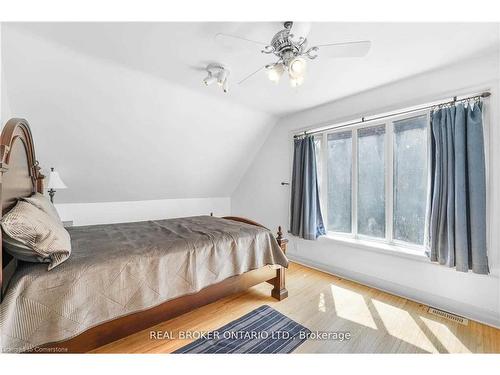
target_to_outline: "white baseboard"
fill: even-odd
[[[407,299],[459,315],[464,317],[496,328],[500,328],[500,314],[494,311],[482,309],[475,306],[430,293],[428,293],[396,283],[361,273],[313,261],[294,254],[287,253],[287,257],[292,261],[307,267],[365,285]]]

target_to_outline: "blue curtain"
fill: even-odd
[[[431,260],[450,267],[456,267],[457,271],[467,272],[471,269],[475,273],[485,274],[489,273],[486,244],[486,191],[485,158],[482,115],[482,103],[471,103],[466,106],[460,104],[435,110],[431,116],[431,129],[432,137],[430,158],[431,164],[431,176],[429,196],[427,207],[426,252]]]
[[[314,138],[310,136],[305,137],[294,140],[294,147],[293,166],[291,190],[291,208],[290,231],[293,235],[310,240],[315,240],[318,236],[326,234],[321,213],[317,175]]]

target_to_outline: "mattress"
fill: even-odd
[[[71,237],[72,253],[68,260],[51,271],[47,271],[47,265],[22,262],[11,280],[0,310],[2,352],[19,352],[28,350],[46,343],[69,339],[92,327],[118,317],[150,308],[172,299],[197,292],[204,288],[245,272],[268,265],[288,266],[288,261],[269,230],[252,225],[209,216],[199,216],[175,219],[68,228]]]

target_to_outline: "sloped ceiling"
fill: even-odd
[[[226,63],[231,69],[231,93],[223,98],[228,102],[241,104],[262,111],[280,116],[308,108],[451,64],[476,56],[494,48],[499,48],[498,23],[316,23],[295,23],[293,30],[297,35],[306,33],[310,45],[359,40],[372,40],[372,47],[367,56],[362,58],[342,58],[330,59],[319,56],[315,61],[309,61],[305,83],[297,89],[291,89],[286,78],[277,85],[272,84],[262,70],[241,85],[237,84],[241,79],[268,63],[276,61],[276,57],[260,53],[262,46],[242,43],[242,48],[227,49],[216,43],[214,37],[216,33],[222,32],[268,43],[276,32],[283,28],[282,22],[219,23],[215,22],[171,23],[39,23],[9,24],[9,27],[25,30],[86,54],[154,75],[218,98],[224,95],[215,87],[204,88],[201,83],[205,75],[202,69],[210,62]]]
[[[228,105],[223,98],[196,91],[158,77],[129,68],[109,60],[97,58],[49,41],[22,30],[3,25],[2,42],[4,77],[7,83],[11,114],[15,117],[25,117],[31,124],[39,162],[46,168],[53,166],[58,170],[70,189],[58,191],[57,203],[74,202],[124,201],[174,198],[229,197],[260,146],[275,123],[273,117],[258,111],[248,109],[238,104]]]

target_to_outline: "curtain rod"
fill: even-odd
[[[468,101],[474,99],[487,98],[492,94],[487,91],[482,93],[460,99],[456,96],[452,98],[452,100],[447,99],[441,102],[436,102],[433,104],[402,111],[396,112],[391,112],[390,114],[367,118],[363,117],[359,120],[354,121],[341,125],[337,125],[327,126],[311,130],[303,131],[294,135],[294,138],[320,133],[333,129],[339,129],[363,123],[370,121],[378,120],[399,115],[401,115],[419,111],[426,109],[429,109],[454,103]]]

